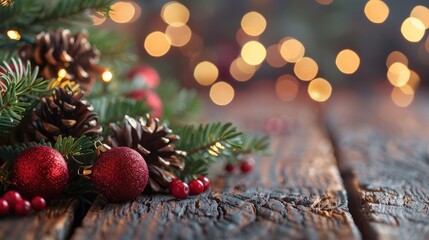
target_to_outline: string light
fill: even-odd
[[[60,69],[58,72],[58,80],[60,80],[64,79],[67,75],[67,71],[64,69]]]
[[[194,69],[194,77],[199,84],[205,86],[211,85],[212,84],[217,80],[219,73],[218,68],[212,63],[208,61],[204,61],[197,64]]]
[[[336,60],[336,64],[339,70],[344,73],[347,74],[353,74],[359,67],[360,63],[360,59],[358,55],[353,51],[349,49],[345,49],[341,51],[337,54]]]
[[[132,3],[123,1],[119,1],[111,5],[111,10],[110,17],[114,22],[121,23],[126,23],[131,22],[132,18],[133,19],[136,12],[135,6]]]
[[[210,97],[213,102],[217,105],[222,106],[228,105],[233,99],[235,94],[235,92],[232,86],[225,82],[221,81],[212,85],[210,91]]]
[[[252,36],[257,36],[261,35],[264,31],[266,27],[267,23],[265,17],[259,13],[254,11],[250,12],[249,12],[244,15],[241,21],[241,26],[244,32],[249,35]]]
[[[297,95],[299,90],[299,84],[297,79],[293,76],[289,74],[286,74],[281,76],[276,80],[275,89],[276,94],[281,100],[286,101],[291,101],[296,98]]]
[[[190,41],[192,33],[191,29],[186,25],[177,26],[169,25],[168,25],[165,32],[166,37],[168,38],[172,46],[181,47],[185,45]]]
[[[314,100],[318,102],[323,102],[327,100],[328,100],[331,95],[332,91],[332,87],[330,83],[325,79],[321,78],[316,78],[309,83],[308,90],[309,96]]]
[[[172,1],[167,3],[162,7],[161,14],[161,16],[165,23],[166,23],[173,26],[181,26],[187,23],[189,19],[190,15],[190,13],[187,7],[180,3],[176,1]]]
[[[419,19],[424,25],[427,30],[429,27],[429,10],[428,8],[421,5],[417,5],[419,6],[414,7],[410,15],[412,17]]]
[[[19,41],[21,39],[21,35],[17,32],[19,31],[13,30],[9,30],[8,32],[7,30],[7,35],[10,39]]]
[[[105,22],[106,19],[107,18],[102,15],[98,13],[94,13],[96,14],[92,14],[91,16],[93,23],[94,26],[100,25]]]
[[[389,67],[387,75],[389,81],[393,86],[400,87],[405,85],[408,81],[410,79],[411,73],[408,67],[404,64],[400,62],[395,62]]]
[[[281,44],[280,49],[280,53],[283,58],[288,62],[294,63],[296,62],[304,56],[305,52],[305,48],[303,44],[299,41],[296,39],[292,38],[288,38],[282,43]]]
[[[318,72],[318,65],[313,59],[308,57],[304,57],[297,61],[294,67],[294,72],[296,76],[300,79],[304,81],[309,81],[315,78]]]
[[[379,0],[371,0],[366,3],[364,10],[364,12],[367,18],[372,22],[378,24],[382,23],[388,18],[389,14],[389,7],[383,1]]]
[[[241,56],[245,62],[251,65],[258,65],[262,63],[266,56],[266,50],[265,48],[260,42],[256,41],[250,41],[243,45],[241,52]]]
[[[148,54],[155,57],[160,57],[166,54],[169,50],[171,46],[171,44],[169,40],[163,32],[156,31],[151,33],[146,37],[146,38],[144,42],[144,47]]]
[[[414,96],[414,90],[410,87],[408,85],[404,85],[406,86],[400,88],[398,87],[393,88],[391,94],[391,98],[394,104],[398,106],[398,107],[402,107],[404,108],[408,106],[413,102]]]
[[[393,63],[398,62],[405,64],[403,65],[408,65],[408,59],[402,52],[398,51],[392,51],[388,56],[386,60],[386,66],[389,68]]]
[[[238,81],[246,81],[253,77],[253,76],[256,71],[256,67],[252,65],[247,64],[241,57],[237,57],[231,64],[230,67],[230,73],[233,78]]]
[[[278,44],[273,44],[267,48],[267,53],[266,60],[270,66],[277,68],[280,68],[286,65],[287,63],[281,55],[279,49],[280,48]]]
[[[102,74],[102,79],[105,83],[109,83],[112,79],[113,77],[112,73],[108,70],[105,70]]]
[[[408,17],[410,18],[405,19],[401,26],[401,32],[405,39],[409,41],[410,42],[419,42],[423,37],[425,33],[425,25],[419,19],[412,17]]]

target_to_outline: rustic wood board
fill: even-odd
[[[74,214],[77,203],[77,200],[67,199],[69,200],[59,200],[50,202],[48,207],[44,210],[26,217],[12,216],[0,218],[0,239],[24,239],[28,240],[37,239],[68,239],[74,219]]]
[[[341,101],[336,101],[326,114],[329,124],[329,128],[334,140],[338,154],[341,172],[345,176],[349,194],[354,197],[354,207],[358,209],[355,218],[361,219],[359,223],[365,238],[391,239],[429,239],[429,112],[427,106],[427,98],[419,100],[408,109],[401,109],[394,106],[387,96],[376,101],[358,101],[349,97],[343,97]]]
[[[211,111],[212,116],[211,120],[233,120],[244,128],[248,125],[254,130],[262,129],[265,118],[275,116],[292,118],[294,125],[291,131],[272,136],[272,149],[271,156],[260,158],[254,171],[248,175],[225,175],[221,169],[213,169],[212,184],[211,190],[199,196],[179,201],[168,195],[141,196],[135,201],[122,204],[109,204],[102,198],[97,199],[83,220],[81,227],[77,229],[71,239],[76,240],[85,239],[217,239],[221,238],[236,239],[259,239],[266,237],[273,239],[360,239],[360,234],[348,210],[346,193],[336,165],[331,144],[317,118],[317,110],[304,105],[285,107],[281,105],[273,105],[273,99],[266,95],[258,96],[258,92],[252,92],[252,96],[244,95],[244,99],[236,100],[240,105],[234,104],[220,111]],[[248,117],[255,119],[250,124],[243,119]]]

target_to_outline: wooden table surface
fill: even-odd
[[[222,108],[207,107],[204,116],[204,121],[234,121],[242,130],[262,133],[267,130],[267,120],[276,123],[268,126],[271,133],[271,148],[268,156],[258,157],[256,166],[252,174],[225,174],[221,165],[212,167],[211,174],[212,188],[199,196],[179,201],[168,195],[143,195],[134,201],[123,204],[111,204],[100,198],[95,199],[88,212],[81,213],[78,200],[73,199],[51,203],[46,210],[28,217],[11,217],[0,219],[0,239],[213,239],[424,239],[429,239],[429,127],[428,98],[417,99],[413,105],[406,109],[399,109],[392,104],[387,96],[360,100],[347,94],[340,94],[325,104],[318,105],[302,99],[287,103],[281,102],[269,94],[272,90],[261,87],[256,90],[240,92],[232,104]],[[272,128],[282,124],[283,128]]]

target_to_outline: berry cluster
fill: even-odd
[[[240,169],[242,173],[250,173],[253,169],[255,162],[255,160],[251,157],[249,157],[240,162],[238,166],[231,163],[227,163],[225,166],[225,171],[227,171],[229,173],[233,173],[237,172],[238,168]]]
[[[200,176],[199,178],[191,180],[188,184],[178,179],[174,179],[170,184],[169,187],[171,194],[175,197],[179,199],[185,199],[190,195],[198,195],[205,191],[210,187],[210,183],[208,178],[204,176]]]
[[[45,199],[39,196],[35,197],[31,200],[31,204],[28,200],[23,199],[19,193],[15,191],[7,191],[0,200],[0,217],[6,216],[8,214],[12,212],[22,216],[26,216],[30,214],[32,210],[39,211],[46,207],[46,203]]]

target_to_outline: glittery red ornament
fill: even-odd
[[[113,202],[124,202],[133,199],[142,193],[148,182],[149,175],[147,166],[145,161],[141,155],[133,149],[126,147],[116,147],[104,152],[95,163],[92,169],[92,180],[96,188],[104,197]]]
[[[14,185],[19,192],[25,197],[30,198],[37,196],[41,196],[47,199],[56,198],[64,189],[69,177],[68,172],[67,163],[61,154],[53,148],[45,146],[35,146],[25,150],[17,157],[12,168],[11,178]]]

